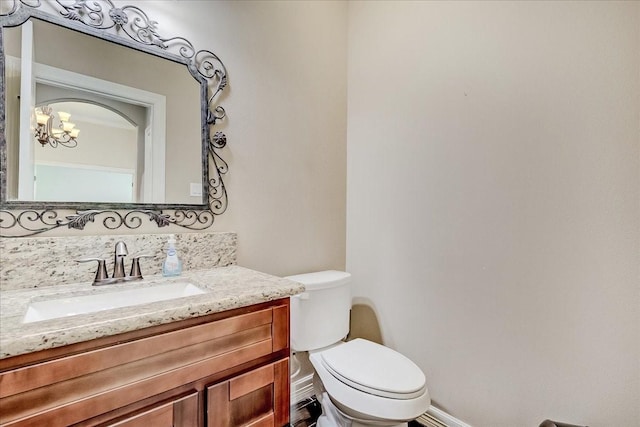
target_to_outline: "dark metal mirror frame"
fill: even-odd
[[[218,153],[226,146],[226,135],[220,131],[212,133],[213,126],[226,115],[224,108],[216,103],[220,94],[227,84],[226,68],[212,51],[195,49],[191,42],[182,37],[163,38],[157,31],[158,22],[149,19],[145,12],[138,7],[130,5],[117,7],[109,0],[73,0],[69,1],[49,0],[46,5],[55,12],[44,11],[43,0],[13,0],[9,10],[0,15],[0,73],[2,80],[0,87],[0,237],[31,236],[62,227],[83,230],[87,224],[100,220],[105,228],[113,230],[122,227],[133,229],[140,227],[146,219],[160,227],[174,225],[193,230],[204,230],[213,224],[215,216],[222,214],[227,209],[228,197],[222,176],[228,172],[228,165]],[[3,28],[20,25],[30,18],[35,18],[183,64],[200,84],[201,104],[203,192],[205,198],[202,205],[43,202],[33,201],[7,201],[7,144],[5,132],[5,97]],[[66,209],[76,211],[70,214],[58,212]]]

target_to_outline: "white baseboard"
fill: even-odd
[[[471,427],[470,425],[433,406],[430,406],[426,413],[420,416],[416,421],[423,425],[427,427]]]
[[[310,398],[314,396],[313,378],[312,374],[299,378],[291,383],[291,394],[290,392],[291,404],[292,406],[299,402]]]

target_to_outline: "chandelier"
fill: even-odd
[[[48,144],[54,148],[61,146],[69,148],[73,148],[77,146],[77,140],[80,130],[75,128],[75,124],[69,122],[70,114],[65,112],[57,112],[60,123],[58,127],[54,127],[53,123],[54,117],[53,109],[46,105],[35,108],[37,126],[35,130],[35,136],[37,140],[43,147]]]

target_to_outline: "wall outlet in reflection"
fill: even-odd
[[[190,196],[194,196],[201,197],[202,195],[202,184],[200,183],[190,183]]]

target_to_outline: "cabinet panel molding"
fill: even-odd
[[[230,386],[229,399],[234,400],[242,396],[274,382],[274,365],[269,365],[258,369],[230,380]]]
[[[273,351],[277,351],[289,348],[289,307],[288,304],[275,307],[273,309]]]
[[[274,422],[276,426],[282,426],[289,423],[290,411],[290,381],[289,358],[286,358],[275,363],[274,364]]]
[[[117,421],[107,423],[97,427],[198,427],[198,395],[196,391],[184,397],[157,404],[152,407],[138,412],[133,415],[125,417]]]
[[[212,386],[207,389],[207,427],[227,427],[231,425],[231,420],[229,392],[229,382],[226,381],[218,385]]]
[[[248,424],[247,425],[246,427],[273,427],[275,426],[274,421],[274,415],[272,412]]]

